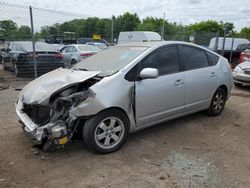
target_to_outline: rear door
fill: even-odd
[[[149,55],[139,63],[139,72],[144,68],[154,68],[158,69],[159,73],[158,77],[153,79],[149,79],[139,80],[135,82],[135,100],[136,116],[137,126],[145,126],[159,122],[178,115],[182,114],[184,110],[184,76],[182,72],[180,72],[179,57],[178,49],[176,45],[162,47],[156,50]]]
[[[210,100],[217,86],[217,78],[218,74],[216,66],[212,65],[204,49],[188,45],[181,45],[182,57],[182,64],[184,72],[185,80],[185,112],[190,112],[204,109],[208,107],[210,103]]]

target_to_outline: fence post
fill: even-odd
[[[164,11],[163,20],[161,32],[161,40],[163,41],[164,40],[165,26],[165,13]]]
[[[221,53],[222,57],[224,54],[225,44],[226,40],[227,28],[227,24],[224,24],[224,35],[222,49],[222,55]]]
[[[215,46],[215,52],[217,53],[218,52],[218,48],[219,38],[219,30],[216,35]]]
[[[111,43],[113,46],[114,40],[114,17],[112,14],[111,23]]]
[[[232,56],[233,50],[234,40],[234,36],[232,39],[231,49],[230,54],[230,64],[232,64]]]
[[[29,7],[30,13],[31,28],[32,36],[32,40],[33,56],[34,71],[34,75],[36,79],[37,77],[37,66],[36,59],[35,44],[35,39],[34,30],[33,17],[32,8],[31,6]]]

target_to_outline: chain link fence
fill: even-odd
[[[77,37],[83,37],[87,30],[84,26],[80,27],[74,27],[85,21],[89,17],[83,14],[77,14],[66,12],[23,6],[0,2],[0,62],[4,70],[16,75],[16,79],[20,79],[27,78],[32,79],[57,68],[64,67],[66,63],[63,54],[59,51],[67,44],[72,44],[77,43]]]

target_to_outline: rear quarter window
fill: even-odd
[[[206,52],[212,65],[216,65],[218,63],[219,57],[219,56],[207,51]]]

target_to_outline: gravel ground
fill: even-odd
[[[118,151],[114,153],[106,155],[91,154],[80,140],[71,143],[64,148],[52,153],[45,153],[32,149],[32,144],[22,131],[15,113],[14,105],[19,91],[14,89],[19,87],[19,82],[14,80],[7,82],[2,78],[11,75],[0,70],[0,85],[5,86],[0,92],[0,187],[73,187],[87,187],[91,188],[100,187],[158,187],[249,187],[250,183],[250,144],[250,120],[249,116],[250,108],[250,88],[234,88],[230,98],[226,105],[224,112],[219,117],[209,117],[202,113],[198,113],[152,127],[130,135],[124,146]]]

